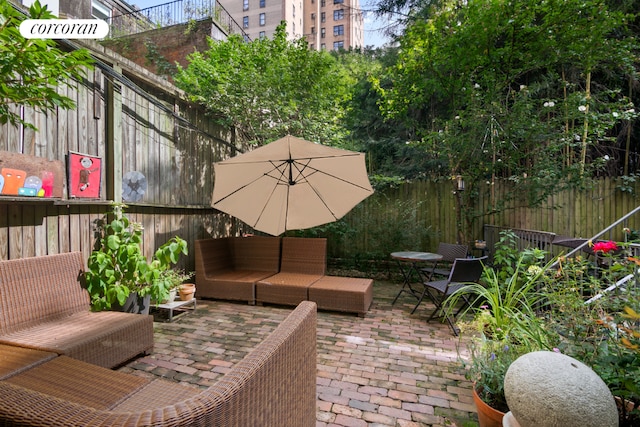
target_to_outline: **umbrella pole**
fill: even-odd
[[[287,161],[287,162],[289,165],[289,185],[294,185],[297,183],[293,180],[292,171],[293,159],[289,158]]]

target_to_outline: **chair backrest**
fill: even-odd
[[[84,288],[84,261],[80,252],[65,253],[1,261],[0,266],[0,335],[8,334],[41,324],[50,319],[58,319],[80,312],[87,312],[91,309],[89,295]]]
[[[442,261],[453,263],[457,259],[462,258],[466,258],[468,254],[469,248],[467,245],[456,244],[446,243],[440,242],[438,248],[437,253],[443,256]]]
[[[261,271],[277,273],[280,267],[281,247],[281,238],[270,236],[252,236],[248,237],[231,237],[233,265],[235,270],[246,270]]]
[[[448,281],[450,282],[465,283],[467,282],[472,283],[478,282],[482,274],[484,267],[484,263],[487,257],[483,257],[479,258],[461,258],[455,259],[452,268]]]
[[[318,275],[325,275],[326,271],[326,256],[327,238],[282,237],[282,241],[281,272]]]

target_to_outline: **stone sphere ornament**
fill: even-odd
[[[574,358],[559,353],[548,351],[538,351],[523,355],[511,364],[505,376],[504,385],[505,396],[509,408],[517,423],[522,427],[617,427],[619,422],[616,404],[611,392],[599,376],[589,367]]]

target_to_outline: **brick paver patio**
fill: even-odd
[[[445,324],[425,321],[432,306],[425,303],[411,316],[411,310],[416,301],[403,295],[393,307],[391,303],[400,285],[376,280],[374,286],[374,305],[363,319],[354,315],[320,311],[318,315],[317,400],[317,426],[403,426],[476,426],[476,417],[469,384],[457,359],[459,341]],[[260,306],[209,300],[198,301],[197,310],[170,323],[159,321],[155,322],[155,346],[152,354],[133,361],[119,369],[145,376],[158,376],[203,387],[211,385],[241,359],[286,317],[292,307]]]

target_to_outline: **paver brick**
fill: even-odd
[[[448,325],[437,322],[425,322],[433,304],[422,304],[420,312],[410,313],[415,300],[402,296],[395,305],[390,305],[399,289],[398,284],[375,280],[374,285],[374,304],[364,318],[322,311],[318,315],[316,427],[443,427],[462,426],[477,420],[471,396],[471,387],[459,358],[468,356],[468,352],[457,338],[452,335]],[[215,383],[272,331],[291,311],[291,307],[251,306],[246,304],[211,300],[199,300],[197,310],[171,322],[155,321],[155,345],[151,354],[132,361],[119,370],[151,379],[160,377],[169,380],[206,388]]]

